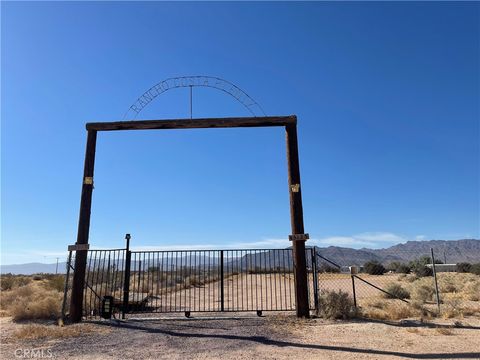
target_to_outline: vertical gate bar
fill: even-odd
[[[316,249],[315,245],[312,249],[312,263],[313,281],[314,307],[315,311],[319,312],[319,297],[318,276],[317,260],[316,253]]]
[[[103,251],[103,259],[101,267],[101,279],[99,285],[100,283],[100,290],[96,292],[100,297],[100,299],[96,298],[99,302],[99,312],[100,314],[101,298],[104,293],[104,282],[105,268],[106,256],[107,250]]]
[[[239,282],[240,276],[239,263],[238,250],[235,250],[236,272],[237,272],[236,279],[236,285],[237,293],[236,291],[237,297],[237,309],[235,310],[238,310],[240,306],[240,301],[239,297],[241,293],[239,291]],[[243,304],[242,303],[242,306],[243,308]],[[243,298],[242,301],[243,302]]]
[[[435,291],[438,314],[440,314],[440,301],[438,285],[437,278],[434,255],[433,248],[431,248],[432,267],[434,279]]]
[[[192,272],[192,255],[191,251],[188,252],[189,256],[189,311],[193,311],[191,303],[192,303],[192,300],[191,291],[194,281],[193,283]]]
[[[277,298],[277,277],[276,258],[276,250],[274,250],[273,253],[273,260],[274,268],[273,272],[274,276],[274,294],[275,304],[274,309],[276,310],[278,309]]]
[[[169,269],[170,280],[168,286],[169,284],[169,289],[168,289],[170,296],[169,295],[170,301],[169,311],[171,312],[174,304],[174,295],[172,290],[173,278],[173,271],[174,265],[173,267],[174,257],[174,251],[170,251],[169,254],[170,261],[169,262]]]
[[[101,250],[97,251],[94,251],[95,255],[94,262],[94,268],[92,276],[92,282],[91,286],[92,288],[95,292],[96,293],[97,284],[98,282],[100,262],[101,262]],[[95,296],[93,292],[90,292],[90,299],[89,304],[90,312],[92,312],[92,309],[95,309]],[[92,296],[93,298],[93,307],[92,304]],[[90,313],[90,315],[95,315],[95,313],[93,314]]]
[[[148,256],[147,258],[148,253],[147,252],[143,252],[143,258],[142,265],[143,263],[142,270],[141,285],[139,288],[139,299],[141,306],[141,312],[145,311],[144,295],[145,287],[145,279],[147,276],[147,284],[148,282]]]
[[[69,251],[69,252],[66,269],[66,275],[64,285],[64,295],[62,305],[62,311],[61,313],[63,322],[65,319],[65,313],[66,305],[68,290],[69,277],[70,273],[70,268],[72,257],[72,251]]]
[[[181,311],[182,309],[182,297],[183,289],[182,291],[183,275],[183,270],[182,266],[183,264],[183,260],[182,255],[183,257],[183,251],[179,251],[179,259],[177,256],[177,262],[179,262],[179,265],[177,271],[176,287],[175,288],[177,294],[178,292],[178,302],[177,311]]]
[[[116,265],[117,256],[119,252],[115,250],[113,250],[113,256],[112,271],[112,279],[110,289],[110,293],[113,298],[115,298],[116,280],[116,268],[115,263]]]
[[[304,234],[303,212],[300,181],[300,175],[298,151],[297,129],[295,124],[289,124],[285,126],[286,132],[287,152],[288,172],[288,176],[290,200],[290,210],[292,234]],[[305,249],[305,240],[295,240],[293,243],[294,267],[295,275],[295,284],[296,306],[297,317],[309,317],[308,290],[306,262]]]
[[[285,250],[282,250],[282,262],[283,270],[284,290],[283,294],[284,294],[285,305],[285,309],[288,309],[287,298],[287,270],[285,266]]]
[[[92,253],[93,252],[89,251],[87,256],[88,262],[88,266],[86,269],[86,283],[88,283],[90,275],[93,277],[92,270],[91,272],[92,266],[91,268],[92,256],[93,258]],[[85,287],[83,296],[84,298],[84,304],[87,304],[87,295],[86,288]],[[91,293],[90,291],[90,295],[91,297]],[[85,311],[82,312],[86,313]]]
[[[246,255],[244,258],[243,253],[243,252],[244,251],[240,250],[240,263],[241,279],[241,283],[242,304],[242,309],[244,310],[248,310],[248,292],[247,294],[248,286],[246,282],[246,279],[248,279],[248,275],[246,276],[244,275],[248,274],[247,270],[246,261]],[[243,261],[245,257],[245,268]]]
[[[131,258],[131,254],[129,244],[130,246],[130,236],[128,233],[126,236],[126,248],[124,270],[123,296],[122,315],[122,319],[125,319],[125,315],[128,311],[129,292],[130,284],[130,280]]]
[[[260,266],[259,275],[258,275],[260,279],[260,309],[256,309],[259,310],[263,310],[264,305],[263,302],[263,292],[264,288],[263,283],[264,279],[263,272],[265,272],[266,268],[266,256],[263,257],[265,263],[263,267],[262,264],[262,251],[260,251],[259,254],[259,260]],[[267,296],[264,297],[267,298]]]
[[[142,311],[147,311],[148,309],[148,296],[147,294],[147,299],[145,302],[145,296],[144,294],[149,292],[149,279],[150,273],[149,269],[150,265],[150,252],[144,252],[144,268],[143,275],[144,273],[142,284],[141,295]],[[145,284],[145,277],[146,279],[146,287]]]
[[[251,268],[252,294],[252,310],[257,310],[258,300],[257,289],[256,266],[256,250],[252,250],[251,253],[252,254],[251,259]],[[253,285],[254,280],[255,281],[255,285]]]
[[[76,244],[88,244],[92,198],[95,155],[97,132],[96,130],[88,130],[87,135],[87,141],[84,168],[84,172],[82,182],[82,189],[77,236]],[[71,296],[70,311],[70,316],[73,323],[80,322],[82,318],[83,308],[83,295],[85,284],[85,273],[88,254],[86,250],[81,250],[76,252]]]
[[[160,294],[161,287],[159,290],[159,286],[161,286],[160,269],[160,252],[156,252],[156,258],[155,285],[155,290],[156,288],[155,295],[155,306],[157,310],[160,309],[160,313],[162,311],[161,306],[161,292]],[[159,308],[158,304],[160,298],[160,306]]]
[[[204,282],[203,289],[203,309],[205,312],[206,306],[206,288],[208,283],[208,279],[206,277],[206,271],[207,251],[203,251],[203,262],[202,266],[203,284]]]
[[[220,297],[221,303],[220,301],[221,306],[221,310],[223,313],[224,309],[224,252],[222,249],[220,252]]]
[[[351,277],[352,281],[352,286],[353,296],[355,310],[357,307],[357,301],[356,294],[355,281],[355,277],[352,273]]]
[[[271,256],[272,258],[272,251],[270,251],[268,252],[269,256],[269,270],[270,288],[270,310],[273,310],[273,291],[272,278],[274,275],[274,273],[272,269]]]
[[[197,306],[197,286],[196,286],[199,280],[198,274],[197,261],[197,251],[193,251],[194,261],[194,270],[193,268],[194,274],[194,278],[195,280],[193,290],[194,310],[197,311],[201,310],[199,305],[198,309]]]
[[[166,293],[164,285],[166,282],[166,275],[164,269],[164,253],[162,250],[161,255],[161,268],[160,283],[161,289],[160,287],[161,299],[161,307],[162,311],[166,311]]]

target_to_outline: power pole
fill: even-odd
[[[56,263],[56,270],[55,274],[58,274],[58,265],[59,257],[57,257],[56,260],[57,260]]]

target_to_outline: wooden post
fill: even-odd
[[[292,235],[299,234],[304,234],[303,212],[300,181],[297,132],[296,124],[289,124],[285,126],[286,130],[287,153],[288,171],[288,177],[290,200],[290,211]],[[301,240],[293,239],[293,254],[294,260],[295,282],[296,306],[297,317],[309,317],[309,306],[308,295],[307,274],[305,248],[305,240]]]
[[[77,238],[76,244],[88,244],[89,234],[93,182],[95,155],[97,130],[88,130],[83,180],[78,227]],[[85,280],[86,265],[88,250],[80,250],[76,252],[70,307],[70,318],[72,322],[80,322],[82,318],[83,302],[83,295]]]

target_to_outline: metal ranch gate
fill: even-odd
[[[295,275],[292,249],[264,249],[149,251],[131,251],[127,249],[95,250],[88,250],[85,289],[83,293],[83,318],[93,318],[101,316],[102,301],[107,297],[112,297],[113,317],[124,318],[130,314],[157,313],[183,313],[188,317],[195,312],[255,312],[260,315],[265,311],[295,311]],[[312,311],[317,308],[318,286],[314,248],[305,250],[308,262],[309,294],[309,307]],[[74,259],[69,255],[69,266],[73,269]]]

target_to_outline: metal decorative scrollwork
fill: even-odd
[[[196,87],[205,87],[214,88],[221,91],[233,97],[239,102],[254,116],[265,116],[265,113],[260,105],[244,91],[232,83],[221,78],[208,76],[186,76],[182,77],[169,78],[162,81],[153,86],[142,94],[129,108],[125,114],[123,119],[131,118],[135,119],[142,110],[159,95],[169,90],[177,88]]]

